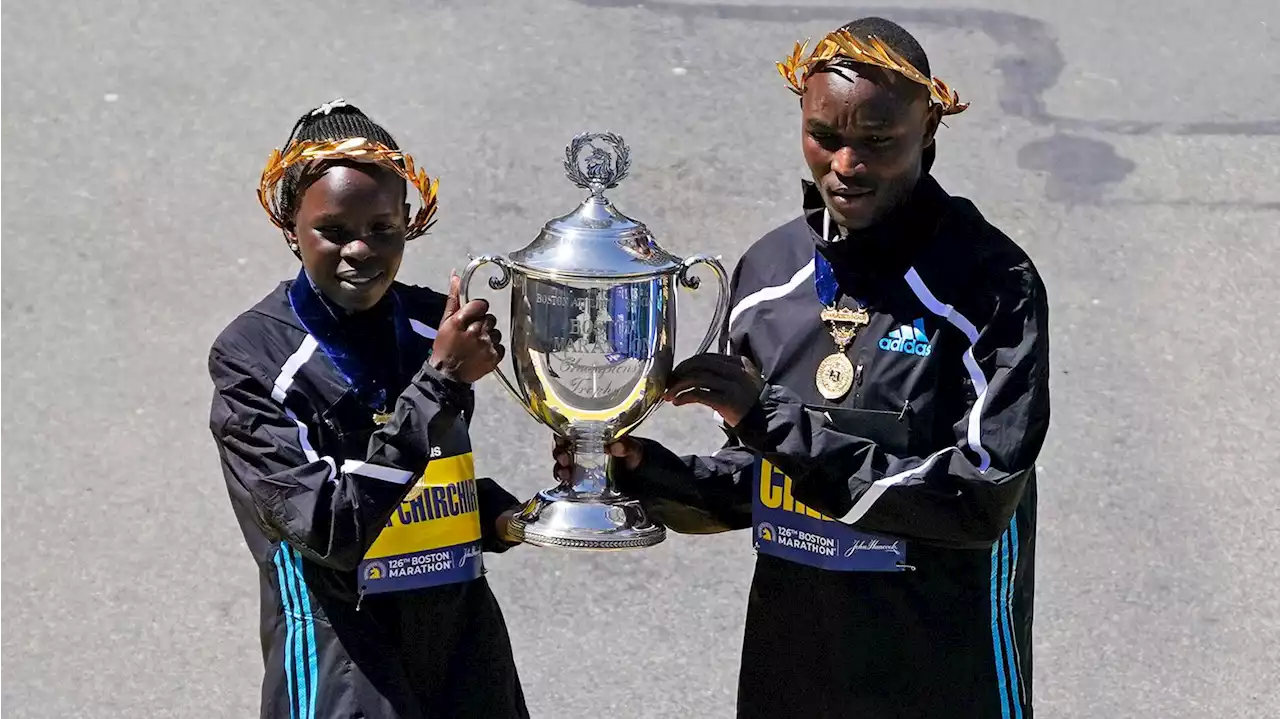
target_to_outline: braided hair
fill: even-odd
[[[388,131],[372,120],[358,108],[339,99],[322,105],[302,115],[295,124],[285,146],[295,141],[326,141],[362,137],[381,144],[392,150],[400,149]],[[304,181],[304,176],[309,180],[315,180],[319,175],[308,171],[304,164],[289,166],[281,182],[280,197],[281,214],[291,222],[297,209],[300,197],[310,183]]]

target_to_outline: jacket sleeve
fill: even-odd
[[[1008,525],[1019,502],[1046,435],[1049,419],[1047,304],[1039,280],[1033,277],[1021,291],[998,303],[987,325],[980,331],[952,308],[946,307],[948,321],[967,336],[970,345],[960,359],[972,385],[952,426],[955,442],[923,457],[891,454],[871,440],[837,431],[823,413],[806,408],[797,397],[782,387],[765,386],[760,403],[738,427],[740,440],[792,477],[795,499],[856,528],[952,547],[985,547],[996,541]]]
[[[678,456],[657,442],[641,438],[643,462],[635,471],[615,470],[620,489],[639,498],[653,516],[675,532],[695,534],[722,532],[751,526],[752,497],[751,468],[757,456],[739,442],[733,432],[725,430],[729,436],[719,451],[709,456]],[[720,328],[719,352],[751,358],[750,349],[741,337],[736,344],[731,335],[731,314],[727,312]],[[730,307],[737,304],[743,265],[741,261],[735,266],[730,282]]]
[[[449,379],[426,365],[397,400],[392,418],[369,438],[366,455],[358,459],[321,455],[311,442],[312,428],[284,403],[285,391],[272,385],[244,354],[217,347],[210,354],[209,367],[215,386],[210,423],[231,492],[249,497],[264,528],[294,545],[311,560],[340,570],[354,569],[429,461],[432,438],[443,436],[470,402],[470,386]]]
[[[692,534],[715,533],[748,527],[751,523],[750,469],[755,459],[754,455],[732,438],[712,456],[678,456],[654,440],[637,438],[643,447],[643,463],[634,471],[616,470],[619,487],[622,491],[638,498],[654,518],[676,532]]]

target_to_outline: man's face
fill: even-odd
[[[309,276],[326,297],[349,311],[360,311],[375,306],[390,287],[398,271],[403,254],[409,208],[404,202],[404,181],[392,172],[369,165],[335,164],[323,169],[323,174],[306,187],[300,200],[291,237],[298,243],[299,253]]]
[[[930,105],[926,89],[895,73],[871,65],[830,67],[808,78],[802,101],[802,143],[805,159],[834,222],[852,231],[870,226],[907,199],[920,178],[922,152],[931,143],[941,115]]]

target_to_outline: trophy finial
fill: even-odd
[[[627,176],[629,168],[629,148],[620,136],[612,133],[584,133],[576,136],[566,148],[566,158],[564,164],[567,177],[577,186],[591,191],[594,198],[603,199],[603,191],[615,187]],[[603,147],[593,144],[597,139],[608,147]]]

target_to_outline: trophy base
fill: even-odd
[[[514,537],[534,546],[590,551],[605,551],[644,548],[659,544],[665,539],[666,531],[662,525],[654,523],[637,500],[620,495],[586,498],[558,488],[538,492],[511,521],[510,531]]]

